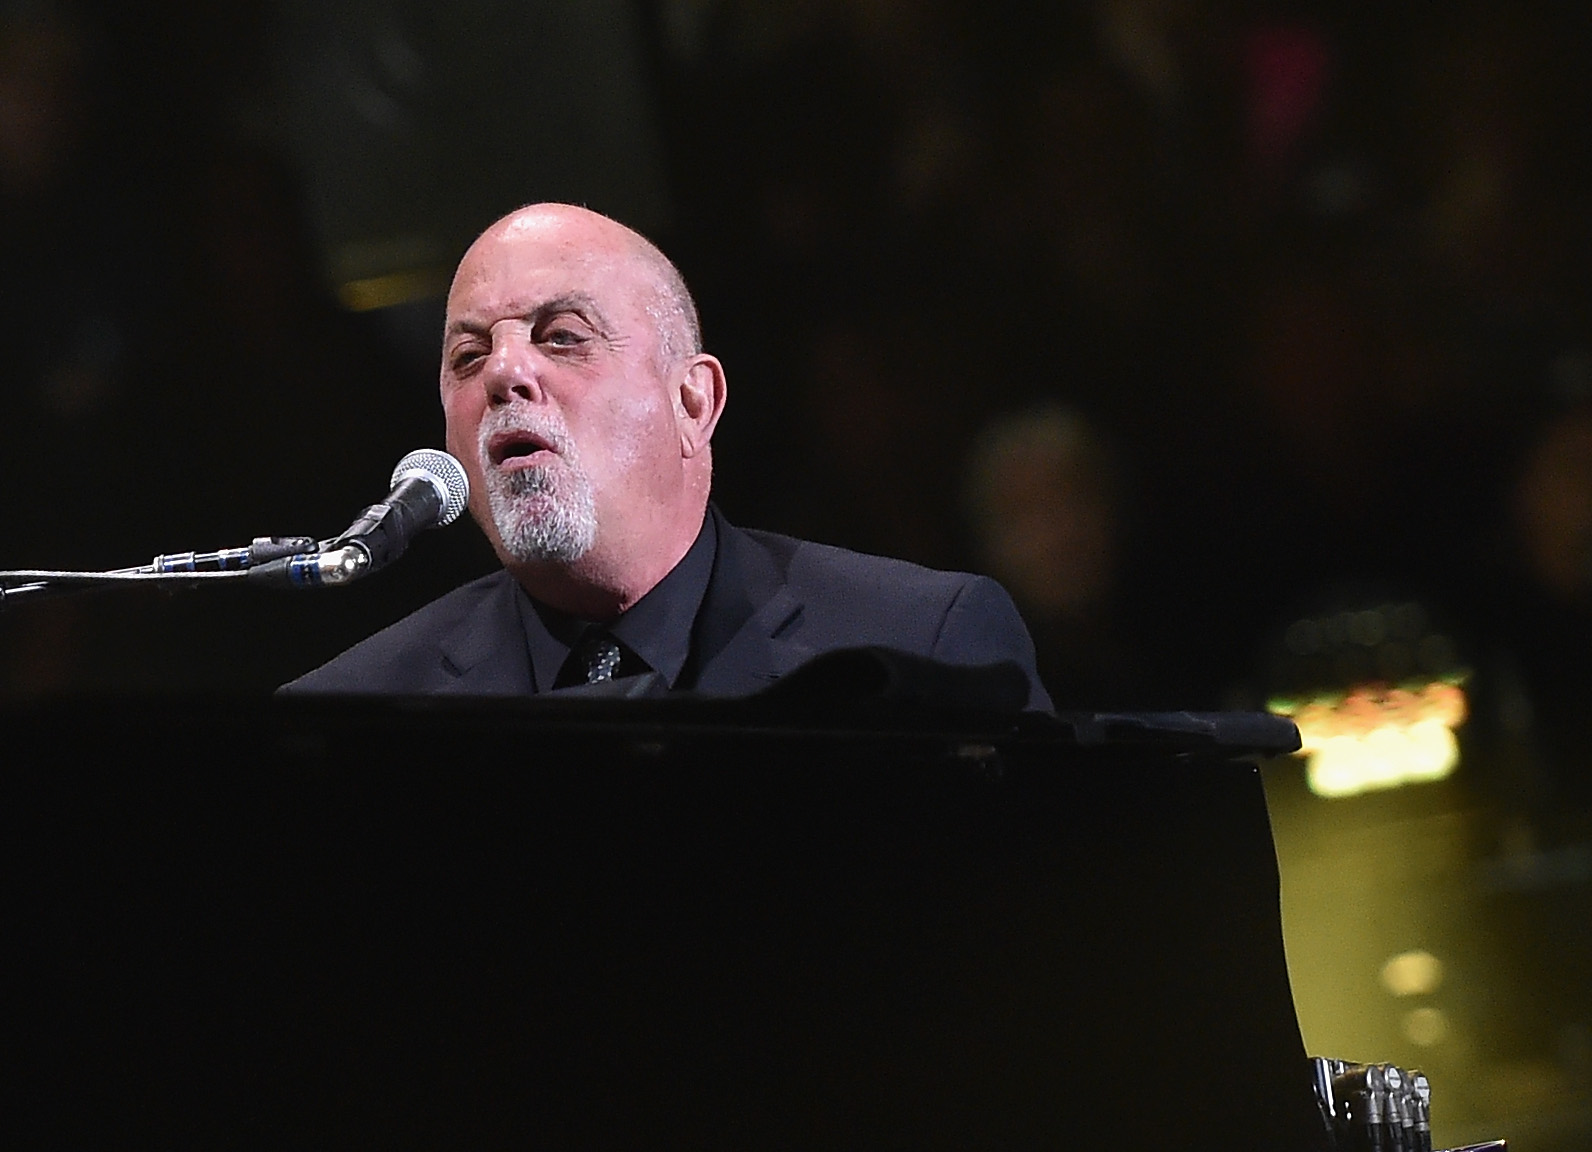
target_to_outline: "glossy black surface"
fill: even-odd
[[[961,728],[819,730],[614,701],[551,709],[371,705],[160,707],[121,703],[10,711],[1,779],[10,1011],[25,1071],[3,1087],[14,1122],[62,1141],[166,1145],[636,1147],[1319,1147],[1322,1142],[1283,961],[1274,852],[1257,770],[1220,750],[1111,744],[1081,749],[1062,731]]]

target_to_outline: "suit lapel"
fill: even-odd
[[[480,610],[467,613],[456,626],[442,637],[435,692],[475,695],[528,695],[534,690],[530,661],[517,601],[517,587],[507,571],[500,572]]]
[[[740,696],[765,688],[814,656],[816,651],[786,635],[800,619],[804,605],[788,588],[781,562],[762,542],[731,525],[712,508],[718,539],[714,568],[698,619],[693,644],[694,690],[707,695]],[[532,694],[534,682],[513,580],[506,571],[498,573],[477,610],[465,612],[457,624],[442,636],[432,692],[490,696]]]
[[[783,624],[800,613],[800,603],[785,590],[779,590],[729,638],[724,648],[715,656],[705,661],[695,687],[704,695],[727,696],[745,695],[765,688],[814,656],[815,652],[800,642],[780,638],[776,633]]]
[[[803,605],[786,586],[785,575],[775,556],[756,539],[729,524],[714,507],[718,543],[713,574],[699,615],[694,647],[698,669],[693,688],[704,695],[744,695],[766,687],[815,655],[812,649],[785,636],[801,615]]]

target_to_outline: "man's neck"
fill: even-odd
[[[573,564],[532,563],[509,563],[505,566],[532,598],[566,614],[595,622],[605,622],[618,617],[648,593],[674,569],[690,549],[701,529],[701,517],[692,526],[672,533],[666,540],[656,541],[644,549],[624,548],[619,556],[608,556],[599,548]]]

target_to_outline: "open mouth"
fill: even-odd
[[[510,430],[493,435],[488,442],[488,456],[494,466],[511,469],[530,465],[542,453],[550,453],[554,451],[549,443],[533,433],[522,430]]]

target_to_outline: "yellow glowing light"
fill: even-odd
[[[361,279],[348,280],[339,286],[338,295],[344,307],[355,312],[372,311],[438,295],[447,290],[448,278],[444,271],[432,267]]]
[[[1438,1009],[1430,1007],[1424,1007],[1413,1010],[1403,1020],[1403,1030],[1406,1037],[1413,1043],[1422,1047],[1429,1047],[1441,1043],[1447,1036],[1449,1028],[1446,1016]]]
[[[1414,950],[1394,956],[1384,965],[1381,975],[1383,983],[1393,995],[1403,997],[1429,994],[1439,987],[1443,978],[1443,966],[1440,960],[1430,953],[1422,950]]]
[[[1303,700],[1272,701],[1272,710],[1293,717],[1301,733],[1301,754],[1307,757],[1307,780],[1313,793],[1333,798],[1450,776],[1459,762],[1459,747],[1454,731],[1467,717],[1467,700],[1459,682],[1439,681],[1413,687],[1360,686],[1346,693]]]

